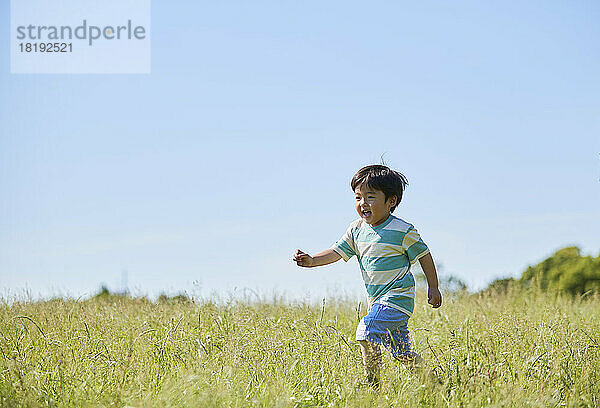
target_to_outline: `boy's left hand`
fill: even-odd
[[[441,306],[442,302],[442,297],[441,293],[437,287],[429,287],[428,290],[428,303],[432,305],[434,309],[435,308],[439,308]]]

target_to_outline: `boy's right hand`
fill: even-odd
[[[293,260],[297,263],[298,266],[307,267],[312,267],[314,263],[314,262],[313,258],[309,255],[298,249],[297,249],[294,254]]]

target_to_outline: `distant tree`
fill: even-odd
[[[573,294],[582,294],[589,291],[600,291],[600,254],[596,257],[588,256],[581,256],[580,248],[573,246],[557,250],[553,255],[536,265],[528,267],[523,273],[520,279],[506,278],[493,280],[484,291],[491,291],[505,293],[510,286],[530,286],[534,283],[543,289],[552,289],[567,292]]]
[[[497,279],[490,283],[485,290],[487,292],[506,293],[511,286],[517,284],[518,281],[511,277],[512,278],[505,278]]]
[[[179,293],[175,295],[171,296],[168,295],[163,292],[158,296],[157,301],[159,303],[187,303],[193,301],[184,293]]]
[[[445,275],[439,277],[439,284],[443,291],[452,292],[459,292],[466,291],[468,288],[465,282],[459,278],[453,275]]]
[[[579,248],[574,246],[564,248],[557,251],[550,257],[536,265],[528,267],[524,272],[519,282],[526,285],[535,281],[543,289],[551,288],[575,294],[581,294],[590,290],[600,290],[600,257],[582,256]]]
[[[95,297],[104,298],[108,297],[112,294],[111,293],[110,291],[106,285],[102,285],[99,291],[95,296]]]
[[[111,292],[109,288],[104,284],[103,284],[100,289],[99,291],[93,298],[106,300],[110,301],[114,301],[116,299],[120,298],[129,297],[129,296],[128,292]]]

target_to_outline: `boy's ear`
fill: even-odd
[[[397,205],[397,196],[394,195],[389,198],[389,201],[392,207],[395,207],[393,206]]]

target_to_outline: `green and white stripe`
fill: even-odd
[[[382,224],[374,227],[359,219],[353,222],[342,237],[331,247],[347,262],[353,255],[357,256],[362,275],[366,288],[370,304],[375,302],[387,305],[410,315],[414,309],[415,280],[410,271],[410,266],[429,252],[427,247],[412,224],[406,222],[394,216],[390,215]]]

